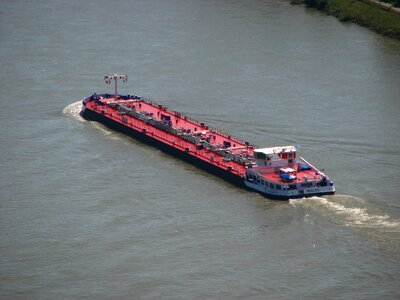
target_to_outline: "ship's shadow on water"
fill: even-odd
[[[331,222],[335,224],[348,227],[366,237],[372,241],[378,243],[378,246],[390,252],[395,252],[400,254],[400,220],[394,218],[382,212],[370,202],[354,196],[337,194],[337,195],[290,200],[289,204],[297,209],[304,209],[305,218],[306,222],[312,220],[313,213],[327,218]]]

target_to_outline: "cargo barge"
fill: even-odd
[[[297,149],[293,146],[258,148],[254,145],[222,132],[203,123],[194,120],[176,111],[136,95],[117,95],[117,79],[127,80],[127,76],[117,74],[104,77],[107,83],[115,82],[115,94],[93,94],[83,100],[81,114],[85,119],[99,122],[110,128],[126,134],[134,138],[156,147],[212,173],[236,185],[259,192],[269,198],[286,200],[317,195],[333,194],[335,190],[334,184],[328,176],[301,157],[297,157]]]

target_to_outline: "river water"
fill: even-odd
[[[0,299],[392,299],[400,297],[400,205],[398,188],[400,163],[400,42],[383,37],[353,24],[341,23],[316,11],[290,5],[288,1],[200,0],[71,1],[53,0],[22,1],[0,1],[0,51],[1,67],[0,149],[1,153],[0,220],[1,230]],[[113,88],[105,85],[103,76],[117,72],[129,74],[129,82],[120,85],[120,92],[142,95],[234,135],[261,146],[296,144],[302,156],[325,170],[336,183],[337,195],[282,202],[269,200],[255,193],[245,191],[199,169],[95,123],[79,118],[80,100],[94,92],[113,92]]]

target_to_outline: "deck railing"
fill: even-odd
[[[121,103],[115,102],[103,103],[102,104],[117,110],[120,115],[126,114],[130,116],[163,131],[180,138],[188,142],[197,146],[201,145],[206,149],[222,157],[228,161],[233,161],[242,165],[246,165],[252,164],[252,160],[242,156],[241,154],[236,154],[232,153],[227,149],[222,148],[208,142],[190,133],[183,132],[182,130],[173,128],[173,127],[161,121],[156,120],[151,116],[144,113],[140,112]],[[132,98],[162,109],[169,113],[174,115],[179,114],[181,118],[185,118],[185,120],[201,127],[205,125],[204,124],[185,116],[183,116],[178,112],[169,109],[163,106],[154,103],[150,100],[133,95],[129,95],[127,96],[120,96],[120,98],[127,100]],[[211,131],[229,139],[250,147],[254,147],[254,145],[250,145],[249,143],[233,137],[227,134],[225,134],[216,129],[206,126]],[[108,94],[102,94],[100,95],[96,95],[96,101],[98,97],[110,98],[112,96]]]

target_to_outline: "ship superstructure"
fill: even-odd
[[[253,150],[255,162],[252,167],[247,169],[244,182],[250,188],[271,196],[281,198],[294,198],[325,194],[333,194],[335,190],[333,183],[328,176],[301,157],[297,158],[297,154],[296,147],[292,146],[286,146],[282,147],[273,147]]]

